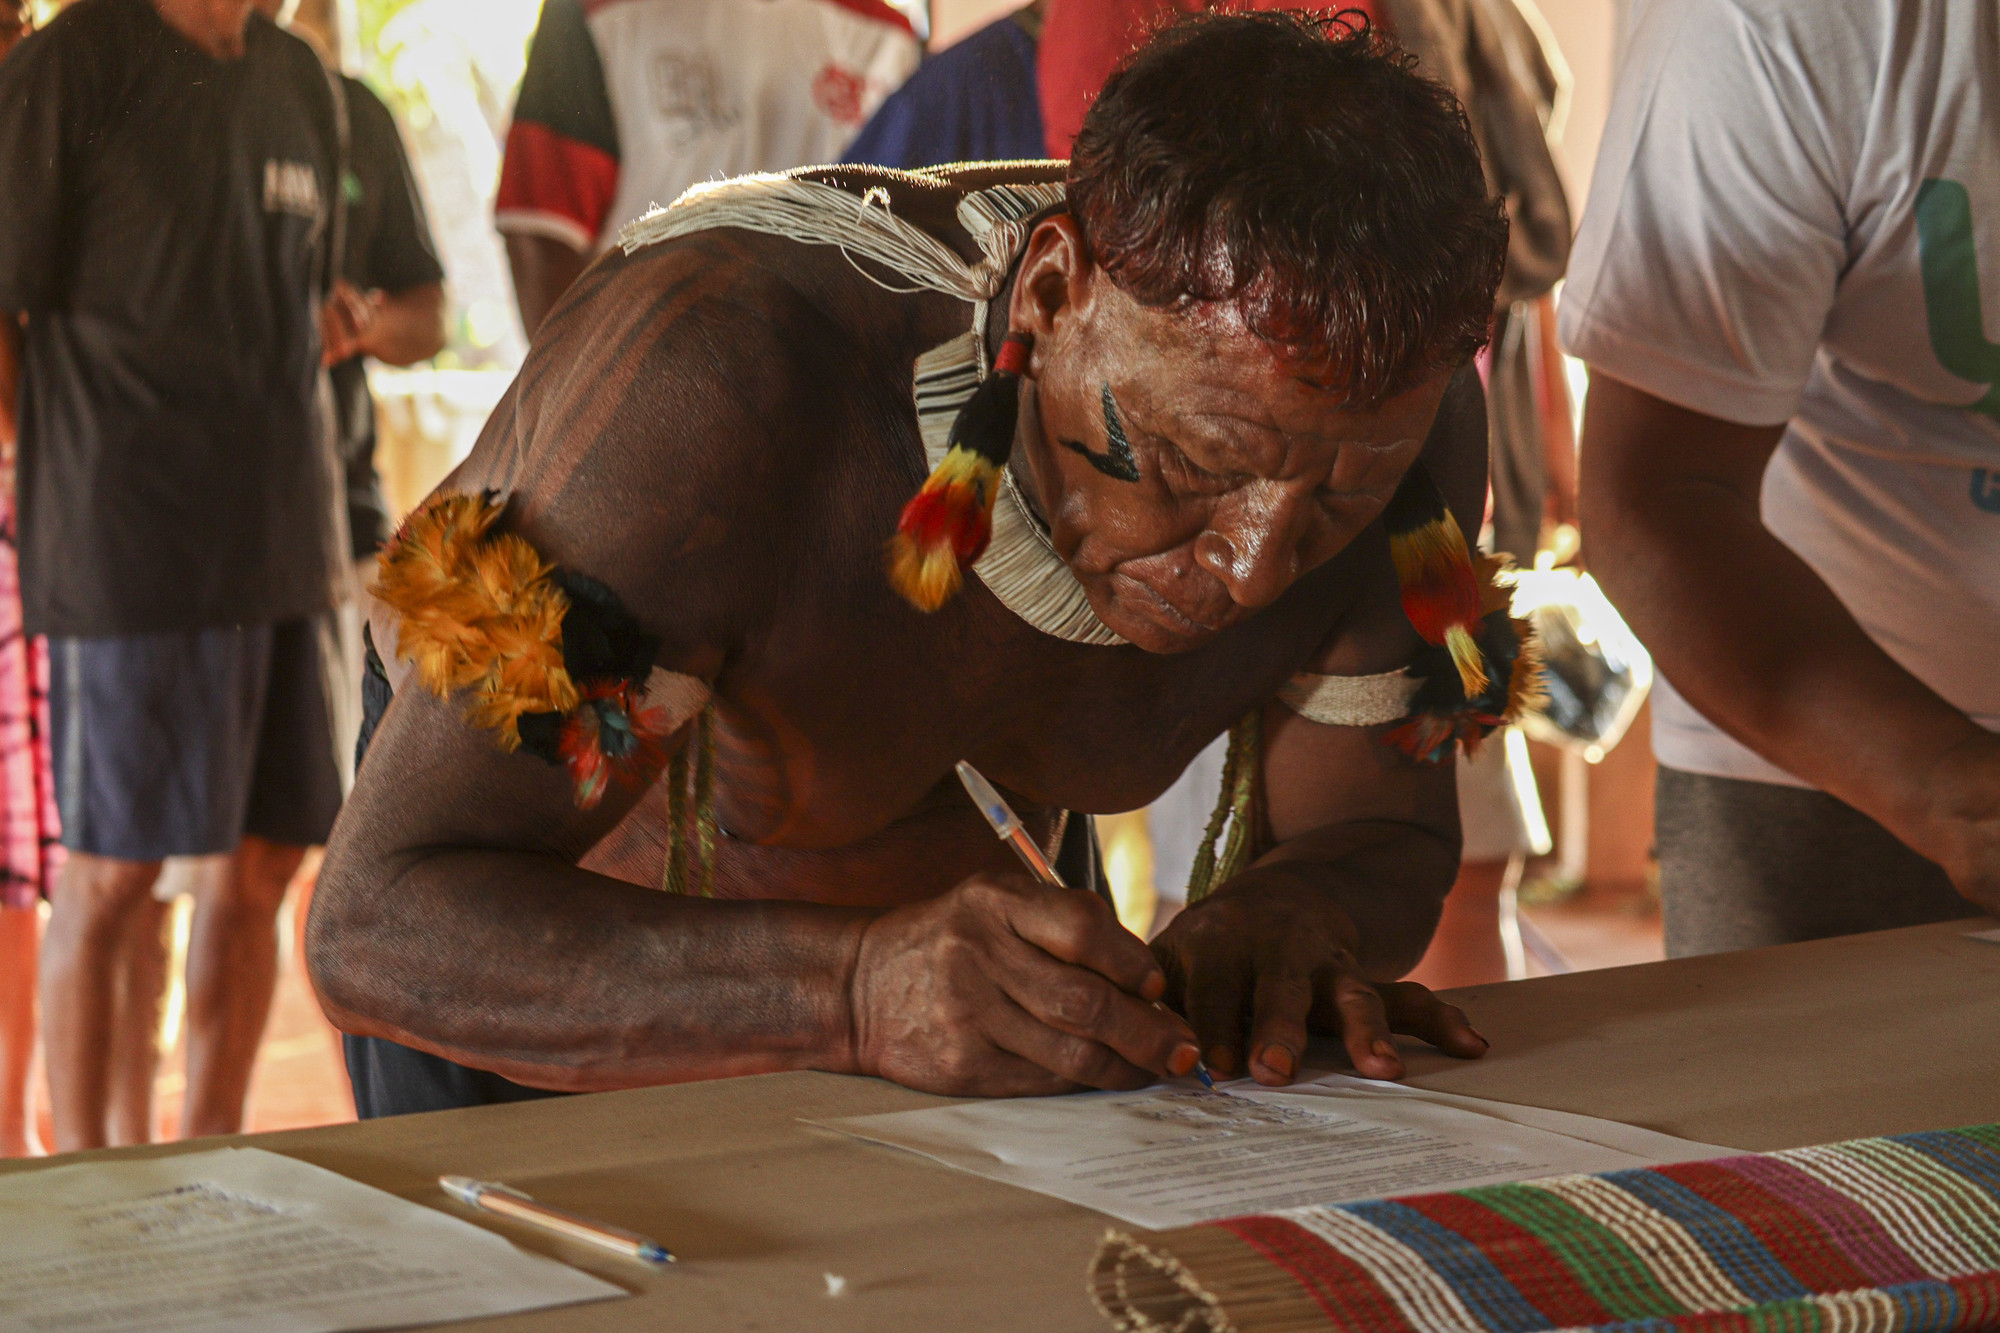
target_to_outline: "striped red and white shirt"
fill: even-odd
[[[922,50],[906,18],[881,0],[546,0],[507,140],[497,203],[497,224],[502,233],[552,236],[590,254],[611,244],[626,223],[705,180],[835,161],[878,106],[916,67]]]

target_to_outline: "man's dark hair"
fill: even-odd
[[[1301,374],[1366,410],[1469,358],[1484,342],[1507,247],[1504,205],[1489,196],[1467,117],[1450,90],[1413,72],[1414,61],[1353,14],[1259,13],[1191,15],[1164,27],[1111,75],[1075,141],[1068,177],[1068,201],[1094,259],[1121,288],[1149,307],[1196,302],[1233,302],[1254,331],[1300,367]]]

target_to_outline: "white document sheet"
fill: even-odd
[[[84,1164],[0,1175],[0,1329],[7,1333],[174,1333],[320,1333],[444,1322],[624,1296],[622,1289],[549,1259],[522,1251],[490,1231],[297,1160],[256,1149],[224,1149],[148,1160]]]
[[[1086,1206],[1139,1226],[1157,1229],[1288,1207],[1329,1204],[1724,1156],[1734,1151],[1608,1121],[1331,1074],[1277,1092],[1243,1080],[1211,1092],[1186,1080],[1137,1092],[1000,1100],[918,1111],[813,1122],[864,1139],[914,1151],[950,1166]]]

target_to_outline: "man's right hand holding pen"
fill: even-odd
[[[1084,1088],[1133,1089],[1193,1072],[1200,1055],[1194,1031],[1182,1017],[1157,1005],[1167,980],[1151,949],[1119,923],[1109,905],[1095,894],[1040,884],[1025,874],[975,875],[941,897],[893,910],[869,923],[860,943],[852,986],[853,1052],[860,1071],[947,1096],[1045,1095]]]

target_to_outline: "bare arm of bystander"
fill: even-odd
[[[22,337],[22,330],[18,315],[0,309],[0,492],[10,510],[13,504],[18,443],[18,416]]]
[[[447,340],[445,291],[442,283],[430,283],[400,291],[380,293],[380,302],[369,330],[361,340],[360,351],[386,364],[405,367],[432,358],[442,350]]]
[[[1760,483],[1784,427],[1735,424],[1680,407],[1595,372],[1585,418],[1581,515],[1591,567],[1680,692],[1705,716],[1759,754],[1865,812],[1948,871],[1962,894],[1990,909],[2000,909],[2000,738],[1988,733],[1896,663],[1872,641],[1819,575],[1762,524],[1759,508]]]
[[[550,311],[590,263],[590,256],[557,239],[533,234],[508,234],[505,238],[507,255],[523,329],[531,340]]]
[[[0,444],[11,450],[17,441],[18,390],[21,358],[21,328],[18,317],[11,312],[0,310]]]

